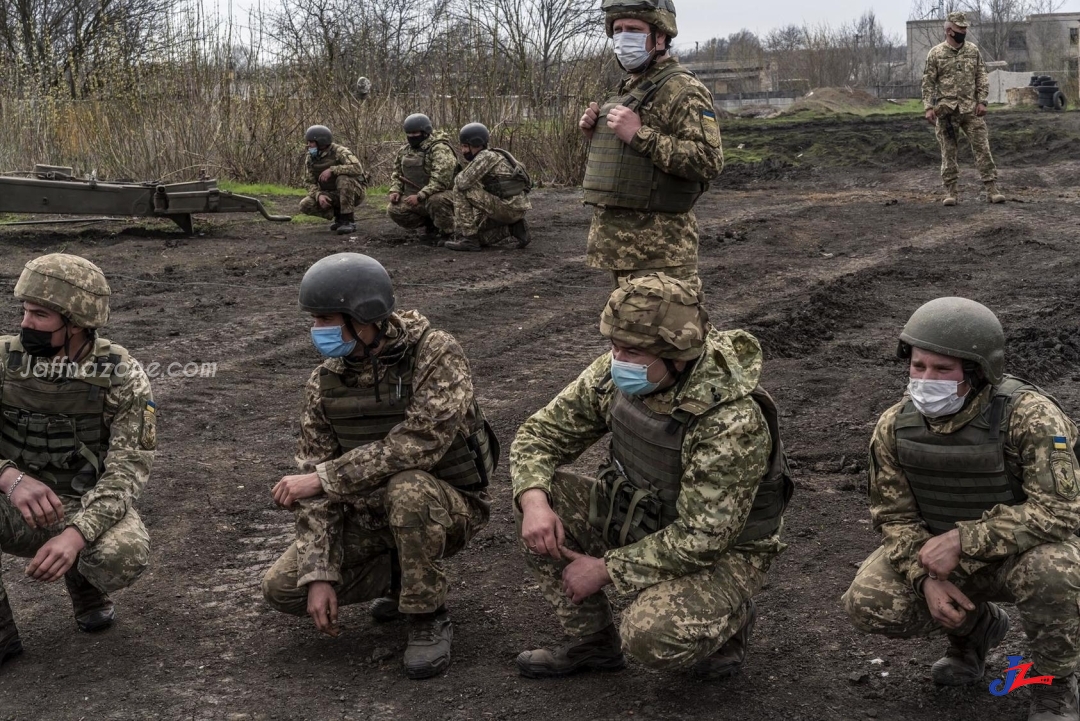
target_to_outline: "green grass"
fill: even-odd
[[[267,183],[248,184],[225,180],[218,180],[218,188],[242,195],[267,196],[283,196],[302,197],[308,193],[305,189]]]

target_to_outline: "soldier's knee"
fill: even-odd
[[[656,670],[671,670],[686,667],[696,660],[697,644],[679,636],[673,619],[669,616],[650,613],[636,613],[633,607],[624,614],[620,629],[624,651],[640,663]]]
[[[391,477],[387,483],[385,493],[385,502],[392,525],[409,525],[399,521],[404,517],[416,514],[426,515],[430,506],[439,503],[440,496],[437,479],[426,471],[410,470],[398,473]]]
[[[138,579],[149,566],[150,552],[149,538],[144,529],[140,531],[124,534],[108,533],[97,542],[81,559],[79,570],[94,586],[107,593],[129,587]]]
[[[299,212],[302,214],[315,215],[319,214],[317,210],[317,202],[309,196],[302,199],[299,204]]]
[[[864,633],[894,636],[907,636],[917,624],[916,612],[907,599],[889,594],[871,581],[868,584],[864,578],[857,576],[842,597],[842,603],[853,626]]]

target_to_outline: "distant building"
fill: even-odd
[[[764,59],[759,60],[701,61],[684,63],[715,96],[732,93],[755,93],[775,90],[774,83],[776,72],[775,63]]]

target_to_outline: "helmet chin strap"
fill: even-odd
[[[376,402],[381,402],[379,390],[379,361],[375,351],[385,337],[387,330],[387,320],[384,319],[378,326],[378,330],[373,340],[370,344],[363,341],[354,324],[351,316],[345,316],[345,323],[356,340],[364,350],[363,358],[371,360],[372,365]]]

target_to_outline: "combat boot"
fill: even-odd
[[[337,229],[344,223],[339,215],[334,215],[334,221],[330,224],[329,229],[332,232],[339,230]]]
[[[373,620],[379,623],[384,623],[396,621],[402,619],[405,615],[400,612],[399,607],[399,600],[395,597],[381,597],[374,600],[369,607],[369,612]]]
[[[73,566],[65,575],[65,586],[71,598],[75,619],[80,630],[89,633],[105,630],[113,624],[115,616],[114,605],[109,596],[96,588]]]
[[[1005,196],[999,192],[996,186],[996,181],[986,181],[984,184],[987,202],[993,204],[997,204],[1004,203],[1006,200]]]
[[[950,183],[945,186],[945,197],[942,202],[943,206],[951,207],[957,205],[958,201],[957,183]]]
[[[510,235],[516,239],[516,248],[522,249],[528,246],[530,242],[529,227],[526,219],[522,219],[509,226]]]
[[[1080,706],[1077,694],[1077,677],[1075,673],[1067,676],[1055,678],[1052,685],[1035,684],[1030,687],[1032,700],[1029,712],[1028,721],[1080,721]]]
[[[544,648],[520,652],[516,660],[520,675],[534,679],[566,676],[587,670],[614,671],[623,669],[627,663],[621,648],[621,639],[613,623],[600,631],[552,649]]]
[[[356,232],[356,227],[353,214],[344,214],[340,216],[340,222],[336,230],[337,234],[342,235],[348,235]]]
[[[451,659],[451,646],[453,635],[453,626],[444,607],[435,613],[414,615],[411,619],[408,635],[408,644],[404,654],[404,665],[405,675],[411,679],[425,679],[441,674],[449,667]]]
[[[0,665],[22,653],[23,649],[8,599],[6,596],[0,603]]]
[[[482,249],[478,239],[472,237],[460,236],[452,240],[447,240],[443,245],[445,248],[456,251],[480,252]]]
[[[936,684],[950,686],[958,686],[976,683],[983,677],[986,657],[990,650],[997,646],[1009,631],[1010,623],[1008,615],[991,602],[979,606],[977,620],[971,632],[964,637],[948,635],[950,645],[944,657],[935,662],[931,669],[931,677]]]
[[[691,668],[691,674],[696,677],[711,680],[722,679],[736,674],[741,667],[746,657],[749,639],[756,621],[756,607],[751,599],[748,603],[749,608],[747,618],[742,627],[719,649],[708,657],[697,663]]]

